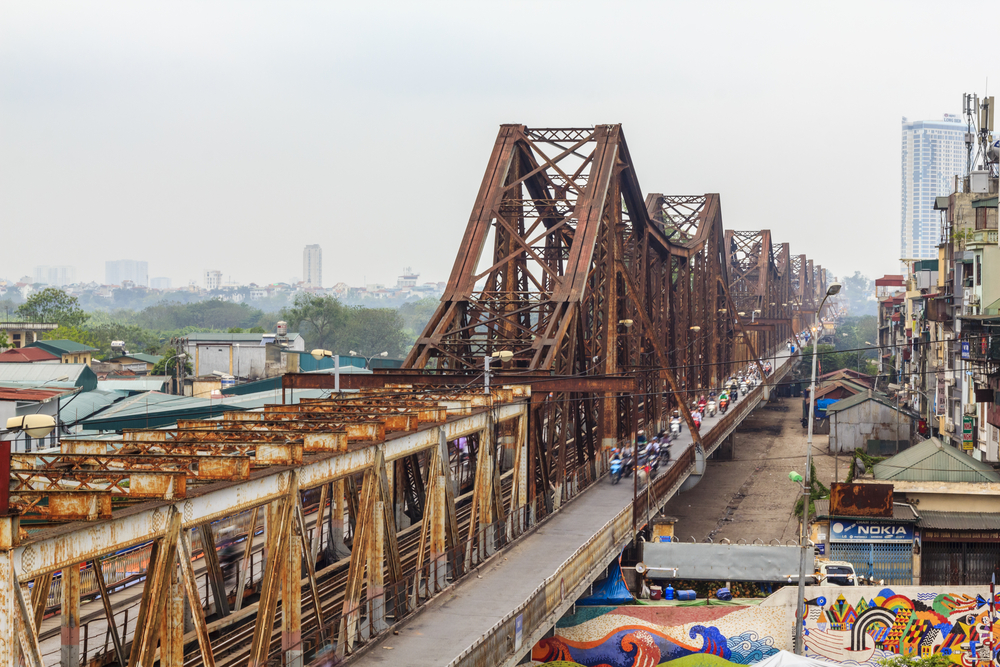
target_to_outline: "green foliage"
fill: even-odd
[[[247,328],[257,326],[264,315],[262,311],[247,305],[215,299],[193,303],[163,302],[143,309],[136,317],[136,323],[143,327],[162,331],[194,327],[204,330],[226,331],[231,328]]]
[[[81,309],[77,298],[68,294],[60,289],[50,287],[31,295],[26,302],[17,308],[18,315],[24,320],[39,322],[57,323],[61,326],[78,327],[88,320],[88,315]]]
[[[408,342],[411,346],[423,331],[427,323],[441,302],[439,300],[428,298],[417,301],[408,302],[401,305],[397,311],[402,322],[403,330],[407,337]]]
[[[814,461],[810,461],[811,466],[810,471],[810,503],[809,510],[811,515],[815,514],[814,500],[829,497],[830,492],[828,487],[818,480]],[[803,502],[801,496],[796,503],[795,508],[795,516],[801,516]]]
[[[373,356],[385,351],[392,358],[398,358],[405,353],[407,345],[407,337],[403,330],[402,320],[395,309],[375,309],[358,306],[350,309],[341,347],[347,347],[349,352],[352,349],[366,356]]]
[[[9,346],[8,337],[6,331],[0,331],[0,348],[5,348]]]
[[[286,320],[291,330],[296,330],[305,337],[310,348],[328,349],[337,354],[347,354],[352,350],[367,356],[377,355],[384,351],[391,357],[399,357],[405,352],[408,342],[403,320],[396,310],[386,308],[346,307],[333,297],[300,292],[296,298],[294,307],[281,311],[282,318]]]
[[[70,340],[94,348],[99,348],[99,344],[93,333],[84,328],[76,326],[60,326],[54,330],[47,332],[43,335],[43,340]]]
[[[168,348],[161,353],[164,355],[154,366],[151,372],[152,375],[166,375],[175,376],[179,362],[179,358],[173,348]],[[191,362],[185,356],[182,367],[185,374],[190,374],[193,372]]]
[[[125,341],[126,349],[131,353],[142,353],[155,354],[161,346],[161,337],[159,333],[141,327],[137,325],[120,322],[103,322],[95,326],[88,324],[87,328],[92,334],[100,351],[99,355],[105,359],[114,356],[111,349],[111,342],[116,341]]]
[[[886,460],[887,457],[882,457],[870,456],[860,448],[856,448],[851,456],[849,464],[848,473],[844,483],[849,483],[853,482],[855,475],[856,462],[859,460],[864,464],[866,472],[872,472],[876,463]]]
[[[291,331],[298,329],[298,333],[305,336],[310,347],[328,349],[338,354],[346,354],[345,343],[343,333],[347,325],[349,308],[345,307],[339,300],[331,296],[323,296],[303,292],[296,296],[293,307],[281,310],[281,317],[287,321]]]
[[[880,659],[876,662],[882,667],[949,667],[953,664],[949,657],[939,653],[935,653],[925,657],[921,657],[906,655],[897,655],[887,658]]]

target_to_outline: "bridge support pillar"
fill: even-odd
[[[330,541],[334,553],[333,557],[334,561],[351,553],[344,540],[344,518],[346,513],[345,484],[343,479],[339,479],[332,482],[331,512],[329,519]]]
[[[736,434],[734,431],[722,441],[716,451],[716,457],[720,460],[734,460],[736,456]]]
[[[427,597],[441,590],[447,585],[447,577],[448,563],[445,557],[446,547],[446,499],[445,478],[443,474],[436,474],[432,481],[431,489],[432,497],[430,521],[430,554]]]
[[[302,667],[301,622],[301,588],[302,542],[297,533],[295,521],[288,521],[283,529],[289,531],[283,536],[287,543],[287,549],[284,554],[278,556],[282,557],[281,570],[281,634],[282,650],[285,656],[285,664],[289,667]]]
[[[386,609],[384,573],[382,565],[385,560],[385,522],[384,513],[388,510],[382,501],[375,501],[372,516],[371,536],[368,548],[368,583],[367,588],[368,616],[368,622],[371,626],[368,635],[373,636],[385,631],[388,627],[385,620]]]
[[[76,667],[80,661],[79,641],[80,611],[80,571],[78,563],[62,571],[61,591],[60,630],[61,641],[60,654],[60,665]]]
[[[166,589],[167,594],[160,633],[160,667],[183,667],[184,659],[184,640],[185,613],[184,594],[175,568],[171,574]]]

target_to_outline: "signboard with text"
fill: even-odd
[[[914,538],[913,526],[908,524],[894,524],[860,521],[854,522],[834,520],[831,525],[831,532],[830,537],[831,541],[874,542],[912,542]]]
[[[965,415],[963,418],[963,450],[972,450],[974,447],[974,429],[975,421],[973,416]]]
[[[946,414],[947,401],[946,392],[946,384],[944,374],[939,372],[937,376],[935,415],[942,416]]]

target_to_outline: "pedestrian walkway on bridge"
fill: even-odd
[[[631,479],[615,486],[604,480],[581,493],[533,531],[498,556],[484,564],[474,576],[468,576],[427,604],[421,611],[398,626],[398,634],[388,635],[351,661],[357,665],[386,665],[405,664],[412,667],[451,665],[514,610],[522,606],[543,581],[559,572],[565,563],[603,527],[630,508],[633,500],[633,485]],[[666,477],[693,444],[691,434],[685,429],[671,444],[672,461],[660,474]],[[722,426],[723,414],[705,419],[701,432],[703,442],[720,442],[727,434],[718,433],[720,428],[731,430],[734,426]],[[623,545],[609,544],[605,554],[592,568],[594,574],[600,574]],[[785,354],[778,357],[771,378],[780,379],[790,368],[792,359]],[[760,403],[764,387],[758,387],[750,396],[742,397],[731,409],[740,411],[748,403]],[[528,635],[530,628],[525,628],[525,635],[518,652],[511,643],[509,653],[523,655],[535,640]],[[571,590],[572,583],[567,582],[563,601],[566,608],[585,590]],[[557,612],[551,620],[550,628],[563,612]],[[690,467],[681,474],[681,481],[691,473]],[[577,588],[585,588],[593,578],[588,578]],[[659,507],[668,500],[667,496],[656,501]],[[542,628],[533,633],[540,636],[549,628]],[[631,541],[630,529],[625,542]]]

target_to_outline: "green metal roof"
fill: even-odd
[[[998,196],[994,196],[988,198],[977,200],[972,202],[972,208],[998,208]]]
[[[222,399],[213,399],[176,396],[154,392],[145,392],[120,401],[93,418],[85,420],[82,425],[84,429],[110,431],[140,428],[156,428],[175,424],[178,419],[206,419],[219,416],[226,411],[260,409],[266,404],[281,404],[281,391],[279,386],[276,390],[258,392],[241,396],[227,396]],[[319,398],[329,395],[330,391],[317,389],[299,390],[294,391],[294,403],[303,398]]]
[[[60,421],[67,426],[75,424],[100,412],[126,396],[126,392],[97,389],[89,392],[79,392],[60,400],[59,413]]]
[[[870,400],[874,400],[892,409],[896,409],[895,401],[889,399],[886,395],[879,392],[873,392],[870,396],[867,392],[867,387],[865,387],[865,391],[843,399],[827,407],[827,412],[837,412],[845,410]]]
[[[154,365],[160,361],[163,357],[160,355],[155,355],[140,353],[135,354],[131,354],[115,357],[107,360],[107,363],[112,363],[117,362],[122,359],[133,359]]]
[[[90,347],[71,340],[63,339],[48,339],[34,342],[25,347],[37,347],[58,355],[69,354],[76,354],[88,352],[92,353],[100,351],[96,348]]]
[[[874,476],[876,480],[932,482],[1000,482],[1000,476],[990,465],[976,460],[945,444],[939,438],[930,438],[874,466]]]
[[[266,337],[272,339],[275,337],[275,333],[244,333],[238,334],[203,332],[194,332],[181,337],[190,342],[215,343],[251,343],[260,344],[262,339]],[[289,341],[293,340],[299,337],[298,333],[290,333],[286,334]]]

